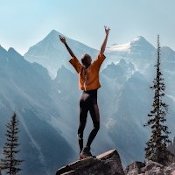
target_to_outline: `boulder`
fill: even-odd
[[[115,150],[110,150],[100,155],[95,158],[91,157],[71,163],[59,169],[56,173],[56,175],[124,175],[123,167],[122,166],[120,157],[117,151]]]

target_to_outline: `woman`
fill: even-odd
[[[91,151],[91,145],[100,127],[100,115],[97,100],[97,92],[98,90],[101,86],[99,79],[99,73],[101,65],[103,62],[105,58],[104,53],[106,46],[110,29],[111,28],[109,28],[105,26],[105,38],[102,45],[99,53],[96,59],[92,62],[91,56],[87,54],[84,55],[81,60],[81,64],[79,61],[72,51],[68,45],[64,36],[59,36],[61,41],[65,46],[72,58],[69,61],[75,69],[79,76],[79,88],[83,91],[80,100],[80,121],[78,131],[78,136],[80,151],[80,159],[92,156]],[[87,142],[85,147],[84,148],[83,141],[83,133],[86,125],[87,115],[87,114],[89,110],[93,123],[93,128],[89,135]]]

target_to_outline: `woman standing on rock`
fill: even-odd
[[[78,131],[78,138],[80,150],[80,159],[86,158],[87,157],[92,156],[90,149],[91,149],[91,145],[100,127],[100,115],[97,100],[97,92],[98,90],[101,86],[99,79],[99,73],[101,65],[103,62],[105,58],[104,53],[106,46],[110,29],[111,28],[109,28],[105,26],[105,38],[102,45],[99,53],[96,59],[92,62],[91,56],[87,54],[84,55],[81,59],[81,64],[79,61],[72,51],[68,45],[64,36],[60,36],[61,41],[65,46],[72,58],[69,61],[75,69],[78,74],[79,78],[79,88],[83,91],[80,100],[80,121]],[[87,142],[85,147],[84,148],[83,141],[83,133],[86,125],[87,115],[87,114],[89,110],[93,123],[93,128],[89,135]]]

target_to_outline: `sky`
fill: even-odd
[[[104,25],[108,25],[111,29],[108,44],[108,46],[115,44],[121,44],[126,43],[139,36],[143,36],[155,46],[157,34],[159,34],[161,45],[170,47],[175,51],[175,41],[174,37],[175,23],[174,15],[175,17],[175,0],[0,0],[0,45],[5,48],[13,47],[22,54],[26,53],[29,48],[44,38],[50,31],[54,29],[68,37],[79,41],[93,48],[99,49],[103,40],[105,35],[104,30]]]

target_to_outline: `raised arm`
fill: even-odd
[[[74,53],[73,52],[68,45],[66,41],[66,38],[63,36],[59,35],[60,40],[65,46],[71,56],[71,57],[75,57]]]
[[[110,29],[109,27],[105,26],[104,25],[106,35],[102,45],[101,47],[100,54],[104,54],[104,53],[106,46],[107,42]]]

